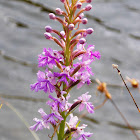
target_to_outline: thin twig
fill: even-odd
[[[119,72],[118,73],[120,76],[124,84],[130,95],[133,100],[133,101],[139,112],[140,114],[140,110],[135,100],[128,87],[126,84],[125,80],[123,78],[119,69],[118,70],[118,65],[112,64],[113,68],[117,68],[115,69]]]
[[[140,140],[140,139],[134,130],[124,116],[119,109],[115,103],[111,98],[110,100],[111,102],[119,113],[127,125],[131,130],[134,135],[136,136],[137,140]]]

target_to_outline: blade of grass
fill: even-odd
[[[2,99],[1,99],[3,103],[15,113],[16,113],[16,114],[25,125],[30,132],[32,134],[35,139],[36,140],[40,140],[36,133],[35,132],[30,130],[29,127],[30,127],[26,120],[24,118],[21,114],[21,113],[17,111],[15,107],[14,107],[9,103],[7,102]]]

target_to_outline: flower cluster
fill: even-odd
[[[46,39],[54,41],[59,47],[60,45],[60,50],[53,50],[50,48],[46,49],[45,47],[43,51],[38,57],[38,67],[45,67],[45,72],[41,71],[38,71],[37,76],[37,82],[31,85],[31,90],[35,90],[35,92],[42,90],[48,95],[49,100],[46,104],[50,106],[51,110],[51,114],[46,114],[41,107],[38,111],[40,114],[42,119],[34,118],[35,125],[31,126],[31,130],[37,130],[35,131],[41,130],[44,128],[50,129],[50,125],[54,128],[54,132],[51,138],[53,138],[57,132],[58,140],[62,140],[67,139],[71,140],[73,136],[77,140],[85,140],[93,134],[85,131],[84,133],[84,129],[87,125],[84,124],[80,126],[80,122],[77,116],[73,116],[73,112],[78,106],[80,111],[84,110],[85,105],[87,110],[90,114],[94,112],[94,107],[90,101],[88,100],[92,97],[87,92],[83,94],[79,97],[75,99],[73,103],[69,103],[69,99],[71,95],[70,90],[75,86],[80,89],[84,84],[91,84],[90,76],[93,75],[90,65],[95,59],[100,59],[100,54],[98,51],[94,51],[94,45],[87,45],[86,40],[87,35],[92,34],[93,30],[92,28],[84,29],[80,29],[80,24],[87,24],[88,20],[84,16],[83,12],[90,11],[92,7],[91,2],[91,0],[71,0],[71,4],[68,0],[60,0],[64,5],[65,11],[61,10],[60,8],[56,8],[56,16],[53,12],[49,14],[50,19],[57,21],[62,25],[64,31],[58,31],[49,26],[44,27],[46,31],[44,34]],[[83,9],[82,7],[83,3],[88,3]],[[57,34],[58,38],[54,37],[53,34]],[[54,72],[54,68],[56,68],[58,72]],[[68,116],[70,116],[69,122],[67,122]],[[54,98],[52,93],[56,93]],[[64,18],[60,18],[59,15],[63,16]],[[75,11],[78,10],[78,12]]]

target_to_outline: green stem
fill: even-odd
[[[62,121],[61,122],[59,130],[58,139],[59,140],[63,140],[64,135],[65,125],[66,119],[65,112],[62,112],[61,116],[62,116],[64,120]]]
[[[70,49],[69,51],[70,43],[70,37],[71,31],[68,30],[66,41],[66,49],[65,53],[66,61],[66,66],[69,66],[70,60]]]
[[[72,138],[72,136],[69,136],[68,140],[71,140]]]

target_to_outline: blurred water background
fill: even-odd
[[[57,0],[0,0],[0,97],[11,104],[20,112],[30,125],[34,124],[32,119],[35,117],[40,117],[37,111],[42,106],[47,113],[49,110],[45,104],[45,100],[47,100],[47,95],[40,93],[35,93],[30,90],[30,84],[36,82],[36,74],[38,70],[37,65],[37,55],[41,53],[44,47],[50,47],[57,50],[57,46],[53,42],[46,40],[43,34],[45,32],[44,28],[46,25],[50,25],[54,28],[60,30],[59,23],[49,20],[48,13],[54,11],[57,6],[63,9],[63,4]],[[116,71],[112,69],[112,64],[117,63],[123,75],[133,78],[140,79],[140,0],[94,0],[92,3],[94,8],[89,12],[85,14],[89,21],[87,25],[80,25],[84,28],[92,27],[94,29],[94,33],[87,39],[88,44],[94,44],[96,49],[101,52],[101,60],[96,61],[91,65],[94,73],[93,80],[97,78],[108,84],[108,89],[111,94],[114,101],[132,126],[133,126],[135,130],[140,130],[140,116],[130,96],[124,87],[121,80]],[[94,133],[90,140],[134,140],[136,139],[132,133],[127,127],[121,117],[109,101],[101,108],[96,110],[94,114],[89,114],[84,118],[82,118],[82,122],[88,124],[87,130]],[[35,140],[28,130],[15,113],[10,110],[5,104],[0,110],[0,140]],[[81,89],[77,91],[76,88],[71,92],[73,99],[77,97],[82,93],[88,92],[93,95],[92,101],[94,102],[95,106],[100,104],[104,100],[104,96],[96,96],[96,85],[98,84],[94,83],[89,86],[85,86]],[[49,140],[48,135],[53,132],[46,130],[42,131],[38,131],[37,133],[41,140]],[[130,84],[128,84],[138,105],[140,106],[140,94],[137,89],[133,89]]]

